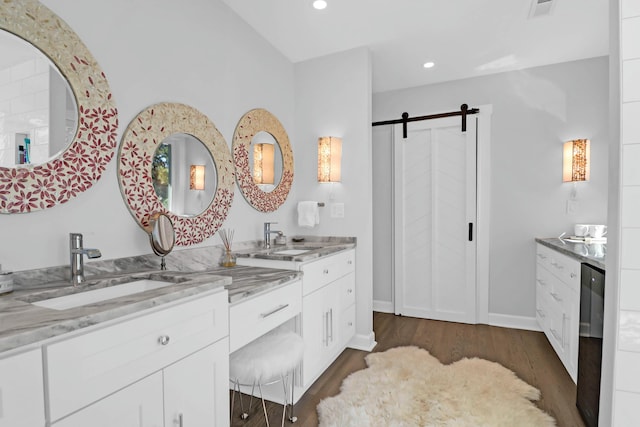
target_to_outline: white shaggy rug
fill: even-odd
[[[375,426],[394,427],[408,426],[487,427],[537,427],[556,426],[555,420],[532,403],[540,397],[539,390],[522,381],[511,371],[499,364],[478,358],[460,360],[450,365],[443,365],[427,351],[416,347],[397,347],[382,353],[370,353],[365,359],[369,368],[351,374],[342,383],[340,395],[324,399],[318,406],[319,422],[321,427]]]

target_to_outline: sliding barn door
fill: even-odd
[[[472,323],[476,323],[476,243],[474,226],[476,221],[476,146],[477,120],[474,116],[467,119],[467,132],[461,132],[461,117],[448,118],[409,123],[407,139],[402,138],[402,125],[395,125],[394,139],[394,301],[396,314],[432,319]]]

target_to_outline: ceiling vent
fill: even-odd
[[[554,6],[557,0],[532,0],[532,3],[529,15],[529,18],[532,18],[542,16],[547,16],[551,14]]]

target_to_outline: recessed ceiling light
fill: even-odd
[[[425,63],[424,62],[423,67],[427,69],[431,68],[435,66],[435,63],[430,61]]]
[[[313,3],[313,7],[318,10],[321,10],[326,8],[327,6],[327,2],[324,0],[315,0]]]

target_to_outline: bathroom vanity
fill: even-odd
[[[201,425],[224,426],[229,424],[228,362],[230,353],[268,331],[291,321],[301,326],[307,346],[303,366],[303,383],[296,388],[297,399],[340,353],[355,331],[354,245],[325,245],[308,252],[306,260],[287,255],[278,260],[263,259],[265,266],[240,266],[187,272],[172,271],[113,275],[88,284],[90,289],[118,285],[138,279],[171,282],[162,287],[102,301],[85,303],[66,309],[54,309],[36,305],[57,297],[83,293],[68,287],[55,286],[45,289],[18,290],[0,297],[0,325],[0,427],[47,425],[54,427],[134,425]]]

